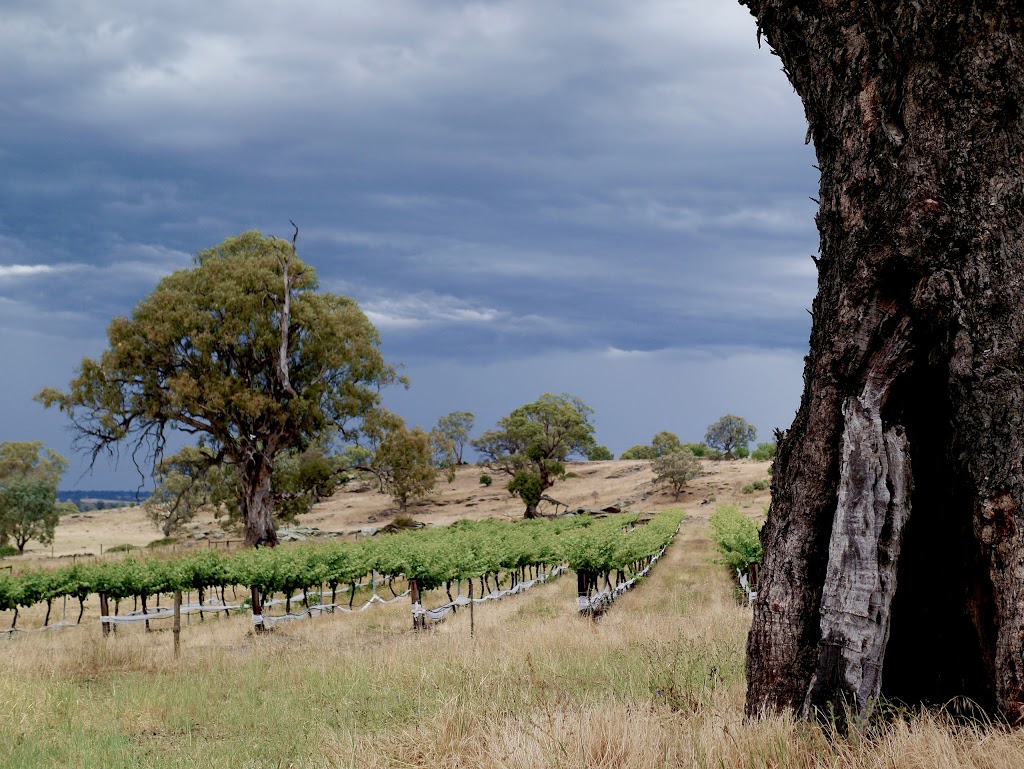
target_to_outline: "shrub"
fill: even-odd
[[[757,448],[750,454],[751,458],[758,461],[765,461],[773,459],[776,454],[777,447],[775,442],[765,442],[757,444]]]
[[[115,545],[105,549],[105,552],[111,553],[118,552],[127,552],[131,550],[137,549],[137,546],[125,543],[121,544]]]
[[[683,444],[683,448],[689,449],[692,454],[697,457],[706,459],[717,460],[722,458],[721,452],[711,448],[706,443],[691,443]]]
[[[492,483],[492,479],[490,475],[486,473],[480,474],[479,481],[480,485],[485,486],[490,486]]]
[[[173,537],[164,537],[150,542],[145,546],[148,548],[155,548],[174,544],[178,541]]]
[[[768,489],[770,484],[767,480],[758,480],[746,485],[741,488],[741,493],[746,494],[750,494],[759,491]]]
[[[18,554],[18,549],[11,545],[0,545],[0,558],[5,557],[13,556]]]
[[[760,563],[762,554],[758,528],[753,522],[731,505],[722,505],[711,515],[712,540],[721,557],[717,562],[725,564],[734,569],[747,570],[752,563]]]
[[[655,458],[655,449],[651,446],[637,444],[624,451],[620,456],[620,460],[634,460],[645,459],[649,460]]]
[[[741,459],[750,457],[750,451],[748,447],[744,446],[740,446],[733,451],[733,456]]]
[[[614,456],[610,450],[604,445],[596,445],[587,455],[588,461],[602,461],[614,459]]]

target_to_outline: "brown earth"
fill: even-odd
[[[753,517],[762,515],[770,497],[767,490],[743,495],[740,488],[754,481],[768,478],[769,463],[749,460],[702,462],[703,475],[692,482],[677,501],[670,492],[655,489],[649,461],[610,461],[569,463],[567,469],[576,476],[559,482],[547,494],[570,508],[600,509],[611,506],[638,511],[655,511],[679,506],[695,517],[706,517],[719,504],[733,504]],[[62,518],[52,549],[30,542],[25,555],[12,561],[87,554],[98,555],[116,545],[144,546],[162,536],[159,530],[146,517],[141,507],[86,512]],[[446,524],[458,519],[491,517],[519,519],[524,507],[503,488],[508,478],[475,464],[459,467],[452,483],[443,480],[430,500],[410,506],[406,514],[428,525]],[[311,512],[300,517],[299,524],[351,535],[386,525],[398,514],[393,502],[370,480],[356,479],[329,499],[315,505]],[[179,539],[206,547],[238,546],[239,532],[224,531],[208,512],[191,523]],[[489,487],[479,484],[481,473],[489,473],[494,481]],[[545,514],[557,512],[552,502],[543,502],[540,511]],[[566,506],[558,505],[558,512],[565,512]]]

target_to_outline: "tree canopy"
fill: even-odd
[[[56,495],[60,477],[68,465],[64,457],[50,449],[43,450],[42,441],[0,443],[0,545],[12,540],[21,553],[29,540],[35,539],[45,545],[52,543],[60,513],[56,503]]]
[[[722,452],[726,458],[732,458],[738,449],[746,450],[749,443],[756,439],[756,428],[744,419],[732,414],[726,414],[708,427],[705,439],[707,445]]]
[[[270,546],[278,542],[272,521],[271,475],[276,457],[285,449],[300,449],[330,429],[353,435],[360,419],[378,406],[380,387],[396,382],[396,371],[382,360],[377,332],[352,299],[319,290],[315,270],[299,261],[292,242],[248,231],[197,254],[194,267],[167,275],[128,317],[115,317],[108,329],[109,346],[98,359],[85,358],[66,392],[47,388],[36,397],[48,406],[57,406],[70,418],[80,446],[91,451],[93,459],[125,442],[131,445],[133,458],[145,448],[153,459],[159,458],[169,428],[207,437],[213,450],[209,464],[228,463],[238,472],[247,543]]]
[[[354,467],[358,470],[367,470],[376,475],[381,491],[390,495],[401,511],[407,510],[411,501],[428,496],[437,484],[438,469],[434,464],[434,445],[429,434],[420,427],[408,428],[404,420],[396,414],[382,410],[368,420],[366,430],[371,453],[367,460]],[[449,481],[455,477],[455,464],[450,464],[445,467]]]
[[[465,446],[469,443],[471,431],[475,421],[475,416],[469,411],[455,411],[439,419],[438,424],[430,433],[430,438],[434,451],[435,463],[440,467],[446,467],[452,465],[462,465]]]
[[[509,492],[523,500],[526,506],[525,517],[534,518],[543,493],[565,475],[564,461],[571,456],[587,457],[596,446],[591,418],[594,411],[577,396],[544,394],[537,401],[521,406],[499,420],[497,429],[485,432],[471,444],[485,457],[487,466],[513,477],[508,484]]]

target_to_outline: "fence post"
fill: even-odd
[[[180,632],[181,628],[180,621],[180,614],[182,594],[180,590],[176,590],[174,594],[174,605],[173,624],[172,628],[174,645],[174,655],[176,659],[180,656]]]
[[[468,581],[469,583],[469,601],[470,623],[471,639],[474,635],[475,628],[474,619],[474,609],[473,586],[472,578],[470,577]]]
[[[108,600],[108,596],[106,591],[100,591],[99,594],[100,609],[102,617],[109,617]],[[109,636],[111,626],[109,622],[104,620],[101,624],[102,628],[102,634],[104,637]]]

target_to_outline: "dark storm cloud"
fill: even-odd
[[[0,329],[28,362],[34,348],[52,384],[66,382],[82,354],[96,354],[111,316],[128,313],[161,276],[190,264],[190,254],[246,228],[287,236],[289,217],[301,224],[300,248],[327,288],[355,296],[379,328],[389,357],[406,361],[415,386],[400,402],[418,416],[443,383],[428,375],[417,386],[416,367],[449,366],[465,378],[511,360],[588,359],[587,369],[606,365],[608,349],[664,357],[688,350],[727,357],[757,347],[798,354],[806,344],[816,242],[812,219],[816,181],[799,105],[769,52],[757,50],[752,19],[737,4],[691,0],[473,2],[393,0],[346,2],[141,4],[125,1],[96,4],[57,2],[7,3],[0,31]],[[792,410],[799,379],[778,398]],[[35,381],[26,362],[11,378]]]

